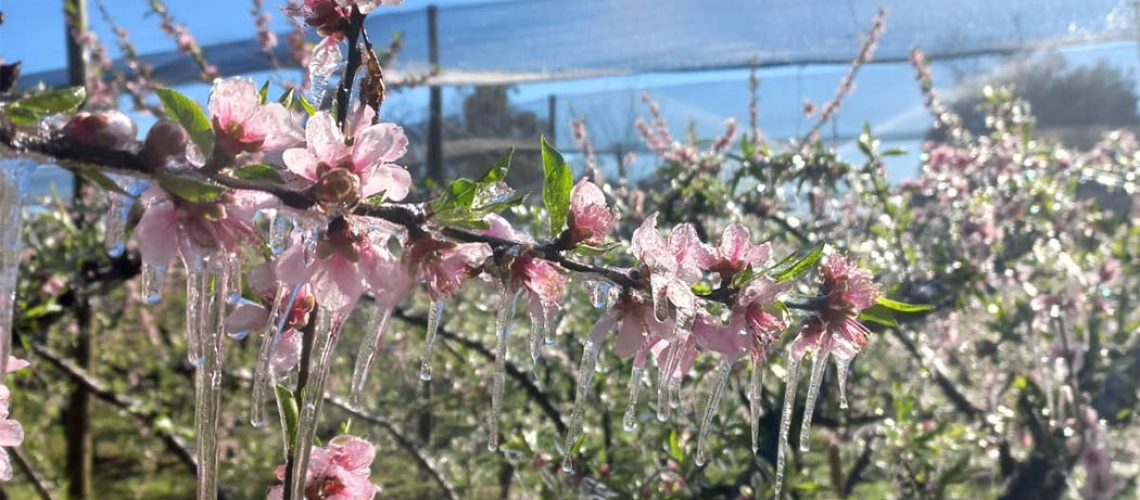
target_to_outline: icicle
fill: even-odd
[[[167,269],[165,266],[155,266],[143,263],[141,267],[141,284],[143,299],[145,303],[153,305],[160,301],[165,282],[165,278]]]
[[[556,328],[552,328],[550,324],[551,318],[545,318],[544,316],[544,320],[542,323],[542,327],[544,339],[544,343],[547,345],[553,345],[557,342],[556,335]]]
[[[377,311],[372,321],[368,326],[356,357],[350,391],[350,405],[354,408],[359,408],[359,400],[371,368],[381,347],[384,335],[388,327],[392,312],[391,308]]]
[[[688,307],[678,307],[673,331],[667,349],[666,362],[660,373],[660,377],[658,389],[658,420],[663,421],[668,420],[672,408],[679,408],[679,394],[682,375],[678,374],[680,362],[684,354],[695,317],[695,310]]]
[[[309,368],[309,377],[303,391],[304,395],[297,426],[296,443],[294,451],[294,475],[290,483],[293,489],[292,499],[304,499],[304,489],[311,450],[315,439],[316,430],[324,397],[324,387],[331,364],[331,360],[345,317],[324,308],[319,308],[313,338],[312,356]]]
[[[734,361],[726,358],[722,360],[720,367],[718,378],[710,394],[700,427],[695,462],[697,466],[702,466],[707,463],[706,446],[706,442],[708,433],[713,417],[716,413],[722,396],[730,375]]]
[[[492,452],[497,451],[499,444],[499,425],[502,409],[502,399],[506,376],[506,359],[508,352],[508,342],[516,305],[522,291],[521,289],[512,293],[506,290],[501,294],[504,304],[501,304],[496,317],[496,330],[497,338],[495,367],[492,386],[492,409],[489,420],[488,431],[489,435],[488,448]]]
[[[591,297],[591,301],[594,308],[600,310],[608,308],[610,297],[610,292],[612,288],[612,284],[607,281],[590,282]]]
[[[130,213],[135,203],[135,199],[147,186],[147,182],[137,179],[130,179],[123,188],[130,195],[108,192],[109,200],[108,215],[105,219],[105,244],[109,255],[113,257],[120,257],[125,250],[126,238],[126,228]]]
[[[23,216],[23,196],[27,186],[27,179],[35,165],[26,159],[0,159],[0,237],[4,241],[0,241],[0,382],[4,377],[10,352],[12,324],[14,316],[15,295],[20,261],[23,248],[22,228]]]
[[[839,395],[839,403],[842,410],[848,410],[848,402],[846,390],[847,381],[851,360],[842,360],[834,357],[837,375],[837,380]]]
[[[188,280],[188,288],[194,288],[199,309],[195,314],[198,325],[187,325],[189,335],[199,335],[197,351],[200,361],[196,367],[195,408],[196,449],[198,466],[197,483],[197,499],[213,499],[217,497],[217,465],[218,461],[217,430],[220,414],[221,383],[222,377],[222,341],[226,316],[227,288],[233,260],[227,255],[216,255],[202,259],[196,259],[193,265],[197,286]]]
[[[795,399],[799,376],[800,359],[788,358],[785,393],[780,423],[775,484],[775,498],[780,498],[786,462],[785,450],[788,446],[787,441],[790,426],[790,422],[795,405]]]
[[[193,366],[201,366],[203,359],[200,346],[206,319],[208,315],[210,276],[205,267],[207,263],[199,256],[195,256],[185,263],[186,273],[186,313],[187,347],[187,358]]]
[[[291,289],[283,286],[279,288],[262,339],[254,374],[250,418],[251,424],[257,428],[264,427],[264,410],[263,406],[272,383],[271,364],[277,341],[287,322],[291,311],[301,289],[304,285],[299,283]]]
[[[650,282],[651,292],[651,299],[656,320],[663,322],[668,319],[668,300],[667,296],[668,282],[663,279],[651,276]]]
[[[294,226],[293,218],[280,211],[276,211],[269,216],[269,242],[271,251],[273,255],[278,255],[286,249],[289,241],[287,237],[290,229]]]
[[[310,86],[309,101],[315,106],[321,106],[326,92],[330,77],[342,63],[343,58],[338,42],[335,37],[327,37],[314,47],[308,67],[310,79]]]
[[[637,406],[644,368],[643,366],[633,366],[630,382],[629,399],[623,418],[623,427],[626,432],[633,432],[637,427],[637,417],[636,412]]]
[[[748,392],[750,417],[752,450],[755,455],[759,450],[759,422],[763,408],[762,407],[763,373],[763,367],[760,361],[754,358],[752,364]]]
[[[814,354],[808,391],[805,403],[805,409],[800,431],[800,442],[799,447],[801,451],[807,452],[810,448],[810,434],[815,406],[819,395],[828,356],[827,352],[821,348],[817,348]]]
[[[587,341],[584,348],[577,377],[575,400],[564,443],[564,454],[561,466],[563,471],[568,473],[573,472],[573,449],[583,432],[582,425],[584,408],[595,373],[596,366],[600,350],[592,341]]]
[[[531,323],[530,337],[529,341],[530,347],[530,353],[533,366],[537,367],[542,352],[542,348],[547,335],[547,324],[545,314],[545,305],[537,310],[532,309],[529,315]]]
[[[432,361],[431,359],[438,330],[446,302],[434,299],[429,306],[425,343],[421,360],[420,377],[421,381],[430,381],[432,378]]]

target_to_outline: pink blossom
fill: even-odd
[[[223,152],[232,157],[244,152],[279,151],[300,144],[303,140],[301,131],[285,107],[275,102],[262,104],[257,86],[252,80],[237,77],[215,80],[208,103],[216,138],[216,146]]]
[[[286,150],[283,157],[287,167],[292,172],[317,184],[316,191],[318,198],[324,203],[352,204],[360,199],[382,194],[388,200],[401,201],[409,192],[411,180],[407,170],[393,163],[405,154],[408,141],[401,128],[395,125],[384,123],[358,128],[353,131],[352,145],[346,145],[345,137],[330,114],[321,112],[309,119],[306,129],[307,148],[297,148]]]
[[[389,234],[385,234],[375,241],[363,232],[355,231],[347,218],[335,218],[316,245],[315,252],[302,245],[293,245],[277,259],[275,273],[280,281],[290,284],[308,283],[321,306],[336,311],[347,312],[353,307],[365,291],[372,290],[383,293],[387,300],[398,302],[412,286],[411,277],[401,269],[396,258],[389,253],[384,245]]]
[[[874,304],[879,295],[879,290],[872,280],[870,273],[856,266],[843,256],[832,255],[825,260],[820,269],[820,298],[823,302],[821,310],[806,321],[803,328],[791,345],[791,356],[800,360],[808,351],[814,351],[817,356],[832,356],[840,363],[850,362],[861,350],[872,333],[857,320],[858,314]]]
[[[375,456],[375,449],[372,444],[355,436],[341,435],[332,439],[325,449],[315,445],[312,449],[305,481],[304,493],[305,499],[342,500],[368,500],[374,498],[379,488],[370,481],[371,466]],[[283,498],[283,486],[274,486],[269,490],[268,499],[274,500]],[[282,465],[275,470],[278,480],[285,481],[286,467]]]
[[[548,261],[525,254],[516,256],[508,263],[508,274],[509,288],[513,290],[521,287],[528,292],[528,312],[532,321],[544,325],[553,320],[561,309],[560,302],[565,292],[567,281],[566,277],[558,267]],[[533,239],[528,235],[513,229],[505,219],[496,214],[490,214],[485,218],[491,227],[484,233],[498,238],[525,244],[533,244]]]
[[[768,261],[771,251],[770,243],[765,243],[758,245],[752,245],[750,241],[750,231],[741,224],[731,224],[723,232],[718,246],[715,250],[711,265],[707,269],[720,275],[722,281],[731,281],[736,274],[754,266],[761,265]]]
[[[314,28],[322,35],[339,35],[348,28],[349,16],[351,12],[351,5],[347,5],[343,2],[338,0],[305,0],[300,5],[292,4],[282,9],[286,15],[302,19],[304,23]]]
[[[260,232],[253,224],[253,218],[259,209],[277,207],[277,200],[272,195],[253,191],[232,190],[224,193],[215,202],[191,202],[172,196],[160,187],[150,187],[140,197],[145,210],[135,230],[143,263],[158,266],[167,266],[174,257],[181,257],[185,263],[203,255],[213,254],[219,251],[236,252],[244,244],[262,244]]]
[[[595,324],[589,339],[596,344],[600,344],[607,334],[617,329],[617,338],[614,345],[614,354],[623,358],[633,356],[634,367],[642,368],[650,356],[656,358],[659,366],[664,366],[672,338],[675,322],[671,317],[660,321],[651,307],[639,297],[629,294],[623,294],[616,305]],[[691,334],[683,347],[680,360],[673,376],[680,378],[690,369],[696,356],[697,337]]]
[[[483,243],[458,243],[437,239],[430,236],[424,236],[413,239],[404,251],[404,258],[409,273],[426,286],[429,294],[434,301],[452,296],[465,281],[469,277],[478,273],[484,263],[492,254],[490,247]]]
[[[695,308],[696,298],[691,289],[692,285],[701,279],[701,269],[712,266],[714,257],[707,245],[700,241],[693,226],[689,224],[683,224],[676,226],[667,239],[656,229],[657,214],[653,213],[632,235],[631,253],[639,259],[645,272],[649,275],[650,283],[659,318],[666,298],[676,307],[687,310]]]
[[[261,263],[251,267],[246,281],[253,293],[257,295],[261,302],[242,300],[231,312],[225,322],[226,331],[232,335],[257,329],[278,327],[270,324],[270,311],[266,305],[273,305],[278,299],[277,294],[285,289],[279,287],[273,266],[269,263]],[[315,305],[315,300],[309,292],[309,286],[303,286],[298,291],[296,299],[285,320],[283,329],[278,337],[271,361],[272,370],[279,375],[286,373],[294,368],[298,364],[301,354],[300,336],[298,329],[308,323],[309,317]]]
[[[612,229],[616,221],[614,215],[607,205],[604,194],[597,185],[583,178],[573,188],[568,218],[569,240],[570,245],[585,244],[599,246],[603,244],[606,236]]]

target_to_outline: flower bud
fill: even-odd
[[[360,180],[358,176],[346,168],[332,168],[323,173],[314,189],[319,201],[326,204],[349,205],[355,204],[359,200]]]
[[[148,132],[140,156],[144,165],[153,168],[159,168],[165,165],[171,156],[182,156],[186,154],[188,143],[188,136],[182,126],[171,120],[163,119],[155,123]]]
[[[125,150],[136,142],[137,126],[128,116],[121,112],[113,110],[92,113],[88,112],[81,112],[75,115],[64,127],[63,132],[68,138],[77,143],[86,146],[103,149]]]

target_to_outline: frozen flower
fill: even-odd
[[[381,194],[385,199],[399,201],[407,195],[411,185],[410,175],[406,169],[393,163],[405,154],[408,141],[401,128],[392,124],[382,123],[353,130],[352,143],[347,146],[345,136],[336,125],[334,118],[325,111],[309,118],[306,128],[307,148],[297,148],[286,150],[283,157],[287,167],[292,172],[315,183],[316,196],[324,203],[351,205],[362,199]]]
[[[379,488],[370,481],[371,466],[375,456],[375,449],[372,444],[355,436],[341,435],[332,439],[326,448],[314,446],[311,451],[304,487],[304,495],[306,499],[338,500],[368,500],[373,499]],[[275,500],[283,498],[283,486],[274,486],[269,490],[268,499]],[[275,470],[278,480],[285,481],[286,467],[282,465]]]
[[[341,0],[304,0],[301,4],[293,4],[283,9],[286,15],[302,19],[305,24],[314,28],[322,35],[339,36],[348,28],[351,11],[351,3]]]
[[[617,330],[617,336],[614,346],[614,354],[622,358],[633,357],[634,367],[642,368],[651,356],[657,359],[660,367],[665,365],[675,323],[672,317],[659,321],[652,308],[643,300],[634,294],[622,294],[619,298],[617,304],[595,324],[590,336],[592,342],[599,345],[610,332]],[[688,371],[695,359],[697,341],[696,336],[690,336],[686,341],[677,366],[673,375],[678,378]]]
[[[261,104],[259,90],[253,81],[239,77],[214,80],[208,105],[216,138],[216,147],[231,157],[244,152],[279,151],[300,144],[303,140],[301,132],[286,108],[277,102]]]
[[[508,280],[510,289],[524,288],[528,294],[528,312],[533,323],[545,326],[556,317],[561,308],[559,303],[565,292],[567,279],[557,266],[545,260],[528,255],[519,255],[512,258],[508,264]],[[532,245],[533,240],[530,236],[513,229],[507,221],[497,214],[490,214],[485,218],[491,227],[486,234],[510,241]]]
[[[270,325],[270,308],[279,299],[278,292],[287,292],[286,288],[279,288],[273,265],[269,263],[260,263],[251,267],[246,281],[251,291],[259,297],[260,303],[243,299],[233,309],[225,322],[226,332],[236,336],[252,330],[266,328],[275,328],[279,325]],[[301,348],[298,330],[308,323],[310,314],[315,306],[315,300],[309,292],[308,286],[302,286],[298,291],[297,296],[285,319],[272,356],[271,366],[274,372],[279,375],[286,373],[294,368],[300,360]]]
[[[275,273],[280,281],[290,284],[308,283],[313,294],[322,307],[346,313],[353,307],[365,291],[372,290],[394,297],[403,297],[411,286],[411,279],[400,267],[396,258],[389,253],[385,246],[387,233],[379,238],[354,230],[348,219],[342,217],[332,220],[312,252],[304,245],[294,245],[280,256],[276,263]]]
[[[752,245],[750,241],[750,231],[741,224],[732,224],[724,229],[719,244],[707,269],[720,275],[722,281],[730,281],[737,274],[747,269],[767,262],[771,252],[771,246],[767,243]]]
[[[404,261],[410,274],[425,285],[430,296],[434,300],[450,297],[471,276],[477,273],[492,253],[490,247],[483,243],[458,243],[441,240],[428,236],[422,236],[411,241],[404,253]]]
[[[180,257],[186,262],[221,251],[232,252],[238,251],[243,244],[258,244],[262,242],[260,232],[252,222],[257,210],[276,206],[277,201],[272,195],[253,191],[232,190],[221,194],[215,202],[192,202],[171,195],[159,187],[149,187],[140,197],[145,210],[135,230],[143,263],[158,266],[167,266],[173,258]]]
[[[105,149],[124,150],[135,144],[138,131],[136,124],[125,114],[116,110],[94,112],[79,112],[65,125],[63,132],[70,139],[75,142],[86,146]]]
[[[658,317],[663,319],[666,299],[679,309],[690,311],[696,307],[696,298],[690,287],[701,279],[701,269],[711,266],[714,258],[710,249],[699,238],[691,224],[682,224],[675,227],[667,239],[656,229],[657,214],[655,213],[645,220],[632,236],[631,253],[639,259],[644,269],[648,274],[654,302]]]
[[[862,349],[871,333],[857,318],[860,313],[874,304],[880,293],[869,272],[859,268],[842,256],[834,255],[827,257],[819,271],[821,285],[818,299],[823,303],[819,311],[807,320],[790,348],[792,357],[802,359],[810,350],[817,356],[833,356],[837,363],[848,364]]]
[[[615,218],[612,212],[608,207],[602,191],[597,185],[583,178],[573,188],[568,216],[569,244],[575,246],[582,243],[590,245],[599,246],[603,244],[606,236],[611,230],[615,223]]]

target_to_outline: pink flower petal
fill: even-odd
[[[366,198],[383,192],[385,199],[392,201],[400,201],[406,197],[411,187],[411,180],[410,173],[404,168],[391,164],[380,164],[367,167],[361,173],[361,196]]]
[[[263,140],[261,151],[280,151],[302,144],[305,140],[302,132],[287,109],[279,103],[268,103],[256,110],[244,124],[245,137],[258,138]]]
[[[317,162],[324,162],[332,166],[338,165],[342,160],[350,155],[350,151],[344,142],[344,136],[336,126],[334,118],[327,112],[319,112],[310,118],[306,126],[306,140],[309,151]]]
[[[153,266],[167,266],[179,253],[179,239],[177,235],[179,224],[175,209],[171,203],[165,202],[150,206],[144,212],[135,230],[136,239],[138,240],[140,253],[144,263]],[[161,188],[153,187],[147,191]]]
[[[287,169],[294,174],[314,182],[318,181],[317,170],[319,162],[307,149],[295,148],[293,149],[288,149],[283,152],[282,157]]]
[[[216,117],[224,125],[231,123],[243,123],[258,109],[260,100],[258,89],[252,81],[241,77],[231,77],[233,78],[218,79],[214,81],[209,98],[208,107],[211,117]]]
[[[358,170],[370,165],[381,163],[392,163],[403,157],[407,150],[408,140],[401,127],[388,123],[371,125],[357,132],[354,138],[353,161]]]

